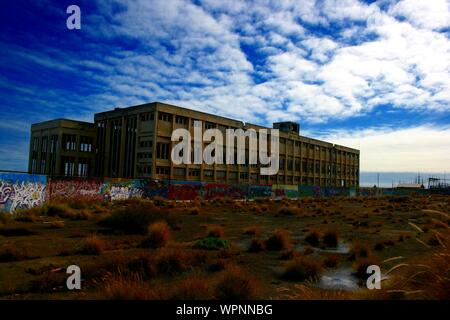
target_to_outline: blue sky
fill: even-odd
[[[0,14],[0,169],[26,170],[30,123],[61,117],[92,121],[95,112],[153,101],[161,101],[264,125],[283,120],[300,121],[302,134],[361,149],[361,171],[430,172],[450,172],[450,2],[445,0],[361,1],[354,0],[254,1],[215,0],[181,1],[126,0],[122,1],[16,1],[3,2]],[[66,7],[76,3],[81,9],[81,30],[67,30],[66,25]]]

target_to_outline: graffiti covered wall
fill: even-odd
[[[42,205],[45,201],[46,197],[46,176],[15,173],[0,172],[0,211],[12,212],[19,209],[26,209]]]
[[[386,196],[390,195],[403,196],[411,194],[430,194],[431,190],[408,190],[385,188],[351,188],[290,185],[253,185],[161,180],[135,179],[91,179],[60,177],[47,177],[43,175],[35,175],[19,173],[0,172],[0,211],[12,212],[18,209],[24,209],[42,205],[46,202],[65,200],[84,201],[114,201],[127,199],[135,197],[142,198],[162,198],[172,200],[193,200],[200,199],[209,200],[217,198],[244,199],[271,198],[276,199],[285,198],[345,196]]]
[[[53,201],[68,200],[76,201],[80,200],[91,201],[99,201],[103,200],[102,189],[104,184],[103,180],[93,179],[71,178],[50,178],[49,176],[47,184],[47,198]]]

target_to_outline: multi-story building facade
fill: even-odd
[[[92,123],[63,119],[57,119],[31,125],[31,130],[28,173],[39,174],[73,176],[90,176],[94,175],[95,156],[95,145],[97,133],[95,125]]]
[[[162,103],[156,102],[125,108],[117,108],[113,110],[95,114],[95,125],[97,130],[95,175],[106,177],[141,178],[163,179],[225,183],[273,184],[331,186],[359,186],[359,150],[354,149],[302,136],[299,133],[299,124],[292,122],[274,123],[274,128],[280,129],[279,146],[279,169],[278,174],[271,176],[260,175],[260,165],[239,164],[189,164],[175,165],[171,160],[171,150],[177,142],[171,141],[172,131],[178,128],[188,129],[193,137],[194,121],[202,121],[203,130],[215,128],[225,133],[225,129],[259,129],[263,127],[227,118]],[[210,142],[205,142],[205,147]]]

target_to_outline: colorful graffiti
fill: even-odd
[[[47,197],[53,201],[64,200],[78,200],[99,201],[103,200],[103,196],[101,192],[104,184],[103,180],[80,179],[82,178],[74,179],[63,179],[61,178],[57,179],[49,178],[47,188]]]
[[[38,175],[19,174],[13,173],[0,173],[0,211],[13,212],[19,209],[26,209],[42,205],[45,201],[46,197],[46,177]]]
[[[101,189],[101,193],[105,201],[110,201],[125,200],[131,198],[142,198],[144,194],[143,190],[140,187],[140,183],[136,180],[128,180],[117,179],[113,180],[106,180],[103,185]]]
[[[298,186],[296,185],[272,185],[272,189],[273,195],[276,199],[283,198],[297,198],[299,197]]]
[[[246,199],[248,194],[247,190],[248,186],[244,185],[221,184],[213,183],[205,183],[203,190],[203,198],[206,200],[217,198]]]
[[[430,194],[431,190],[408,190],[385,188],[355,188],[285,185],[256,185],[213,183],[185,181],[153,180],[145,179],[108,179],[104,180],[61,177],[47,177],[43,175],[36,175],[17,173],[0,172],[0,211],[12,212],[18,209],[29,208],[42,205],[47,201],[68,200],[75,200],[114,201],[127,199],[135,197],[142,198],[162,198],[172,200],[189,200],[202,199],[209,200],[217,198],[245,199],[268,198],[328,197],[335,196],[354,196],[358,195],[369,196],[394,195],[401,196],[411,194]]]
[[[248,199],[265,198],[270,198],[272,195],[272,186],[268,185],[252,185],[248,186]]]

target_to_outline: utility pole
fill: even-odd
[[[380,187],[379,184],[379,173],[377,173],[377,187],[379,188]]]

